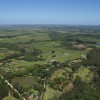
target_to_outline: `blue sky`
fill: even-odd
[[[60,24],[83,25],[100,25],[100,0],[0,0],[0,24]]]

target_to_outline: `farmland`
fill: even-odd
[[[4,100],[9,100],[9,98],[13,98],[13,97],[17,98],[14,100],[22,100],[23,97],[27,100],[73,100],[74,97],[70,97],[70,93],[73,95],[77,95],[72,91],[76,91],[82,87],[80,91],[80,96],[81,94],[84,99],[84,95],[83,97],[82,92],[83,90],[85,96],[88,89],[94,89],[96,93],[100,94],[95,90],[98,86],[99,80],[99,72],[100,68],[95,66],[100,66],[98,60],[94,60],[93,57],[95,57],[95,59],[99,58],[100,53],[99,55],[100,45],[98,44],[100,41],[100,29],[95,26],[84,26],[84,28],[80,26],[69,26],[61,27],[55,26],[58,28],[48,26],[46,27],[37,28],[33,26],[25,28],[24,29],[24,26],[20,27],[22,28],[14,26],[16,27],[4,28],[0,28],[0,75],[1,75],[13,85],[18,91],[21,95],[22,96],[19,96],[11,89],[5,85],[7,87],[4,91],[12,91],[9,93],[8,99],[4,98],[8,95],[3,96]],[[69,84],[72,84],[72,88],[67,88],[71,85]],[[74,100],[79,100],[79,96],[76,96],[78,98]],[[2,77],[0,80],[2,83]],[[94,82],[94,79],[98,80]],[[78,85],[78,81],[80,85],[79,87]],[[68,98],[66,98],[66,95],[68,95]],[[91,83],[93,87],[94,86],[93,88],[91,87]],[[83,88],[86,87],[86,89]],[[92,60],[93,62],[90,61]]]

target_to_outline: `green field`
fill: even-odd
[[[85,68],[83,65],[76,73],[75,72],[73,76],[75,80],[75,77],[79,76],[82,80],[86,82],[90,82],[93,77],[93,73],[91,72],[89,68]]]
[[[2,100],[19,100],[11,96],[7,96],[9,97],[6,97]]]
[[[63,95],[64,91],[65,90],[70,91],[71,90],[70,86],[70,82],[72,85],[72,89],[74,85],[74,81],[76,81],[78,75],[79,80],[78,81],[82,80],[81,81],[86,83],[87,84],[92,82],[95,75],[95,72],[91,71],[97,69],[92,69],[91,66],[87,66],[83,65],[83,61],[87,60],[87,56],[90,50],[91,50],[96,47],[100,47],[100,46],[94,43],[100,41],[100,39],[95,36],[93,39],[94,35],[90,34],[87,36],[86,34],[88,33],[82,34],[85,33],[80,30],[80,32],[77,28],[76,30],[72,29],[66,29],[62,30],[58,29],[51,29],[53,30],[45,29],[18,29],[14,30],[6,30],[0,31],[0,74],[4,75],[5,79],[9,80],[10,83],[20,92],[23,97],[27,98],[31,96],[32,96],[32,100],[38,100],[41,96],[43,93],[43,100],[55,100],[55,98],[58,98]],[[15,99],[11,96],[8,97],[3,100],[18,100],[16,99]],[[68,88],[66,87],[69,86]]]
[[[52,98],[60,96],[61,92],[55,90],[47,86],[46,88],[46,92],[45,92],[43,100],[45,100],[52,99]]]

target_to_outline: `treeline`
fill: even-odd
[[[28,51],[24,49],[21,50],[21,54],[24,56],[21,58],[17,58],[20,60],[33,61],[35,61],[44,60],[41,54],[42,52],[42,51],[34,48],[30,51]]]
[[[64,36],[65,34],[54,31],[52,31],[49,33],[49,36],[52,40],[57,41],[65,39],[64,38]]]
[[[35,42],[35,40],[33,39],[29,40],[31,41],[25,42],[13,43],[0,43],[0,47],[3,48],[1,47],[7,48],[11,50],[20,51],[23,49],[23,44],[25,47],[26,44],[30,44]]]
[[[25,75],[29,76],[30,75],[34,77],[35,78],[36,76],[36,82],[38,83],[34,84],[32,85],[34,86],[29,86],[29,88],[27,89],[23,87],[19,87],[18,84],[13,85],[19,90],[20,94],[21,93],[25,92],[31,89],[32,87],[34,90],[38,90],[41,95],[41,92],[45,91],[44,86],[43,88],[44,83],[44,79],[45,81],[49,79],[56,69],[60,67],[60,63],[55,61],[56,62],[54,62],[51,64],[36,65],[35,65],[31,67],[29,67],[24,70],[19,70],[15,72],[9,72],[5,74],[5,72],[3,73],[2,71],[3,76],[8,80],[9,80],[10,83],[11,81],[14,77],[18,77],[27,76]]]
[[[13,38],[18,36],[22,36],[31,34],[33,33],[24,33],[20,34],[10,35],[6,35],[0,36],[0,38]],[[9,34],[9,33],[8,32],[8,34]]]
[[[93,48],[92,51],[91,49],[87,55],[87,59],[83,60],[81,64],[85,66],[85,67],[90,66],[90,70],[94,73],[93,77],[89,83],[87,83],[83,81],[82,81],[80,77],[76,77],[76,78],[73,82],[74,87],[69,91],[63,93],[59,98],[59,99],[57,97],[57,100],[96,100],[100,100],[100,88],[99,90],[100,84],[100,48]],[[73,71],[77,70],[77,66],[76,68],[75,65],[76,64],[72,65],[72,69]],[[74,68],[76,69],[73,69]]]
[[[100,66],[100,48],[93,48],[92,51],[91,49],[87,55],[87,59],[85,60],[83,60],[83,65],[88,66]]]
[[[0,43],[0,48],[2,48],[3,47],[11,50],[20,51],[22,49],[17,45],[19,44],[15,44],[11,43],[12,44],[8,43]]]
[[[8,88],[5,83],[4,80],[0,79],[0,100],[4,100],[2,99],[8,95]]]
[[[16,60],[16,58],[21,56],[21,54],[19,53],[12,53],[14,54],[6,55],[7,56],[1,59],[0,60],[1,62],[5,62],[9,60],[10,59],[11,59],[15,58]]]
[[[73,85],[74,83],[74,88],[73,88],[69,91],[62,94],[59,99],[56,100],[100,100],[100,91],[98,91],[98,89],[94,87],[96,86],[95,84],[93,88],[93,85],[89,84],[86,83],[81,80],[82,79],[78,77],[74,80]],[[98,86],[100,86],[99,84]]]
[[[51,77],[51,76],[54,72],[56,69],[60,67],[60,63],[55,61],[52,65],[50,64],[37,65],[37,64],[32,67],[27,68],[24,70],[20,70],[19,72],[19,70],[15,72],[8,72],[6,75],[5,72],[2,73],[4,77],[8,79],[9,80],[10,78],[10,80],[14,77],[20,77],[25,75],[29,75],[30,72],[32,76],[40,77],[42,79]],[[23,65],[23,67],[24,67],[24,66]],[[61,67],[62,67],[62,66],[61,65]]]
[[[78,35],[73,33],[72,35],[72,32],[64,33],[53,31],[52,30],[49,34],[49,37],[54,41],[62,41],[61,46],[62,46],[72,49],[79,49],[74,47],[73,48],[73,43],[84,44],[90,44],[95,45],[96,43],[96,42],[92,40],[88,40],[87,37],[89,38],[90,37],[91,39],[91,35],[93,37],[95,36],[91,34],[84,34],[84,32],[79,33],[81,34],[78,33]],[[97,38],[96,36],[95,38]],[[75,30],[75,32],[76,32],[76,31]]]
[[[25,46],[23,45],[28,44],[35,42],[34,41],[34,39],[30,40],[29,42],[25,43],[18,43],[14,44],[6,43],[0,43],[0,47],[2,47],[12,50],[17,51],[20,53],[16,53],[16,52],[11,54],[5,55],[5,57],[1,59],[0,60],[1,61],[7,61],[9,59],[14,59],[12,58],[23,60],[29,61],[33,61],[44,60],[42,54],[41,56],[42,51],[34,48],[31,50],[26,50]],[[20,56],[24,56],[22,57],[20,59]]]
[[[87,59],[85,60],[83,60],[82,64],[85,66],[90,66],[92,71],[95,73],[95,76],[99,76],[97,77],[95,77],[94,81],[99,79],[97,78],[100,76],[100,48],[94,48],[90,51],[89,52],[87,56]]]

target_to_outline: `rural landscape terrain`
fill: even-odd
[[[1,24],[0,29],[0,100],[100,100],[100,26],[92,25],[91,26],[87,25],[77,25],[79,26],[67,25],[14,25],[2,26]]]

